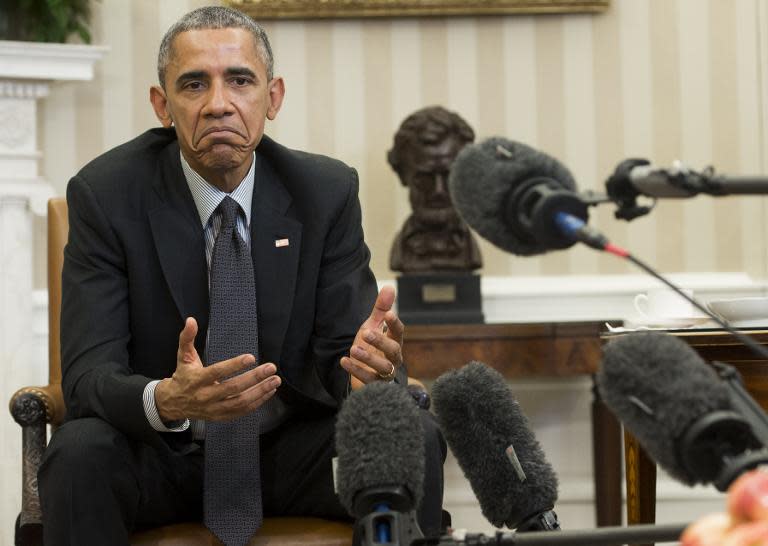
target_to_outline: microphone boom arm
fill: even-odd
[[[728,177],[716,173],[714,168],[710,166],[699,172],[689,168],[679,161],[674,161],[671,168],[657,168],[652,166],[648,160],[635,158],[622,161],[606,182],[606,189],[610,199],[617,204],[618,208],[615,212],[616,218],[628,221],[649,213],[658,198],[687,198],[702,194],[713,196],[742,195],[768,195],[768,178],[755,176]],[[637,200],[639,196],[651,197],[654,201],[651,206],[638,205]]]

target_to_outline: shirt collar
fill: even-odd
[[[181,166],[186,180],[193,197],[203,228],[206,226],[212,214],[227,194],[238,203],[245,213],[248,228],[250,227],[251,213],[251,205],[255,180],[255,154],[254,154],[251,166],[247,174],[234,191],[228,194],[209,183],[190,166],[180,151]]]

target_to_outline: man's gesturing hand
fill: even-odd
[[[188,317],[180,334],[176,370],[171,378],[163,379],[155,388],[155,401],[159,415],[165,422],[188,418],[208,420],[230,420],[253,411],[273,396],[282,381],[276,374],[276,366],[271,363],[266,363],[235,376],[255,363],[255,356],[248,354],[242,355],[223,361],[204,366],[194,346],[194,340],[198,330],[197,321]]]
[[[370,315],[358,331],[350,351],[350,356],[341,357],[340,364],[351,376],[351,385],[353,389],[357,389],[370,382],[393,379],[397,370],[403,363],[402,350],[404,326],[392,309],[395,299],[395,292],[392,286],[384,286],[379,293]]]

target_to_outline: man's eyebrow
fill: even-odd
[[[189,71],[179,75],[176,81],[176,86],[178,87],[188,81],[202,79],[207,77],[207,72],[200,70],[198,71]]]
[[[225,70],[226,74],[230,76],[248,76],[252,78],[256,78],[256,74],[250,69],[246,67],[230,67]]]
[[[203,70],[194,70],[183,73],[179,75],[176,81],[176,87],[180,87],[189,81],[204,79],[209,77],[208,73]],[[247,76],[256,79],[257,77],[254,71],[246,67],[239,67],[230,67],[225,70],[225,74],[228,76]]]

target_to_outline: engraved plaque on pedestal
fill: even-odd
[[[453,273],[423,273],[402,275],[397,278],[398,304],[398,315],[405,324],[447,324],[484,323],[479,275],[466,272],[455,272]]]

